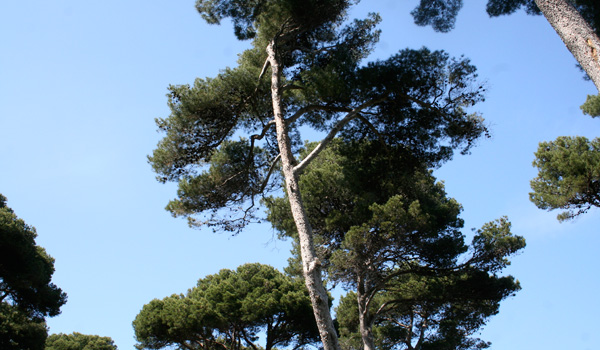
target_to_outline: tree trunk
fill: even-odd
[[[364,292],[360,286],[357,290],[357,299],[359,315],[359,329],[361,336],[363,344],[364,350],[375,350],[375,346],[374,339],[372,331],[372,324],[368,316],[368,307],[366,299]]]
[[[592,27],[586,22],[575,8],[566,0],[535,0],[536,4],[548,21],[559,35],[569,50],[594,83],[600,93],[600,39],[596,34]]]
[[[301,197],[298,182],[298,175],[294,170],[294,161],[282,104],[281,76],[282,72],[278,59],[274,40],[266,47],[271,70],[271,88],[273,109],[278,143],[289,202],[294,220],[298,231],[305,283],[309,293],[324,350],[340,350],[338,339],[330,312],[328,295],[323,285],[321,273],[321,266],[317,257],[313,241],[312,231]]]

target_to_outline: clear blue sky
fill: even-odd
[[[17,214],[38,230],[38,241],[56,260],[54,282],[69,294],[61,315],[48,320],[51,334],[77,332],[113,337],[120,350],[133,349],[134,339],[131,323],[145,302],[188,290],[201,277],[248,262],[262,262],[282,269],[289,254],[289,243],[276,240],[268,224],[257,225],[236,237],[188,228],[184,220],[172,218],[163,208],[175,194],[175,186],[158,184],[146,159],[160,138],[153,118],[168,116],[165,93],[169,84],[191,83],[195,77],[214,76],[222,68],[235,65],[237,55],[249,44],[235,41],[230,24],[208,27],[194,10],[194,1],[129,0],[125,1],[24,0],[0,2],[0,191]],[[466,55],[479,69],[479,76],[489,87],[486,101],[477,107],[491,126],[492,138],[481,141],[469,156],[458,156],[435,173],[446,184],[448,194],[463,204],[466,230],[507,214],[516,233],[526,237],[528,246],[507,271],[520,279],[523,290],[503,303],[500,313],[489,322],[480,336],[499,350],[540,349],[594,349],[600,342],[597,317],[600,313],[597,292],[600,288],[599,210],[594,210],[573,222],[558,224],[555,213],[541,212],[528,201],[529,181],[537,174],[531,164],[538,142],[566,135],[600,136],[600,121],[581,114],[579,107],[586,95],[596,93],[592,84],[583,80],[573,59],[545,19],[521,14],[490,20],[484,12],[484,1],[467,1],[453,32],[444,35],[414,25],[409,13],[418,1],[364,0],[350,15],[360,17],[370,11],[381,12],[383,33],[373,58],[385,58],[405,47],[443,49],[454,55]]]

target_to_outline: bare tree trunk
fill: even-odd
[[[359,315],[359,329],[361,336],[363,344],[364,350],[375,350],[375,346],[374,339],[372,331],[372,324],[368,316],[368,307],[366,298],[364,294],[364,290],[359,283],[359,288],[357,288],[357,299]]]
[[[592,27],[586,22],[575,8],[566,0],[535,0],[536,4],[548,21],[559,35],[569,50],[594,83],[600,93],[600,39],[596,34]]]
[[[298,232],[300,244],[304,278],[309,293],[321,339],[325,350],[340,350],[338,339],[330,312],[328,295],[323,285],[321,271],[321,266],[317,257],[314,245],[312,231],[301,197],[298,182],[298,175],[294,170],[294,161],[282,104],[281,77],[282,73],[278,59],[274,40],[267,47],[268,58],[271,68],[271,88],[273,109],[278,143],[287,192],[292,213]]]

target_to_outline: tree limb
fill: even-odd
[[[362,104],[351,111],[347,113],[347,114],[344,118],[337,122],[335,126],[331,129],[327,136],[315,147],[312,152],[297,165],[295,166],[293,171],[298,174],[329,144],[340,130],[349,122],[357,117],[362,110],[372,106],[383,101],[387,98],[387,94],[386,96],[371,100]]]
[[[352,110],[348,108],[342,107],[329,106],[319,105],[310,105],[301,108],[297,111],[291,116],[285,120],[287,125],[288,125],[294,122],[306,113],[316,110],[321,110],[333,112],[351,112]]]

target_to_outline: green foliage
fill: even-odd
[[[588,95],[585,103],[580,107],[584,114],[586,114],[592,116],[592,117],[596,117],[600,116],[600,95]]]
[[[196,5],[197,10],[208,23],[219,24],[222,19],[229,18],[233,21],[235,34],[241,40],[250,39],[256,37],[259,31],[266,32],[266,36],[273,37],[282,23],[299,28],[309,35],[319,35],[323,26],[337,23],[343,16],[351,1],[344,0],[278,0],[274,1],[260,0],[243,1],[235,0],[197,0]]]
[[[510,223],[504,218],[487,224],[477,231],[470,245],[466,245],[461,230],[463,222],[459,217],[461,206],[453,199],[447,197],[442,183],[437,182],[420,159],[401,147],[390,147],[377,142],[346,142],[337,139],[306,168],[300,179],[304,203],[312,225],[319,254],[330,280],[343,283],[345,287],[354,291],[343,299],[336,312],[342,337],[339,342],[348,349],[362,348],[358,306],[366,307],[363,321],[373,334],[376,348],[389,349],[414,346],[417,341],[422,348],[459,349],[475,349],[487,347],[487,343],[471,337],[498,310],[500,301],[521,289],[515,278],[496,276],[511,262],[507,259],[525,246],[524,239],[510,233]],[[286,198],[270,198],[265,201],[268,208],[268,218],[281,235],[295,237],[295,228]],[[313,145],[309,144],[303,153],[308,153]]]
[[[462,7],[462,0],[420,0],[419,4],[411,13],[417,25],[424,26],[431,25],[435,31],[446,32],[453,30],[458,13]],[[521,9],[525,10],[528,15],[540,15],[541,13],[534,0],[488,0],[486,7],[486,11],[490,17],[495,17],[503,15],[509,15]],[[568,0],[591,26],[600,36],[600,5],[597,0]]]
[[[431,25],[436,31],[443,32],[448,32],[454,28],[456,17],[459,11],[462,7],[462,0],[421,0],[417,8],[416,8],[411,12],[417,25],[424,26]]]
[[[461,274],[454,274],[441,277],[432,276],[404,275],[396,282],[395,288],[380,293],[371,300],[370,315],[376,310],[382,310],[375,319],[372,330],[377,349],[401,349],[412,348],[431,349],[481,349],[489,347],[490,343],[472,336],[483,326],[490,317],[498,312],[500,301],[520,289],[519,284],[511,277],[492,277],[485,273],[472,271]],[[357,297],[356,292],[350,292],[342,298],[336,310],[337,319],[340,325],[341,341],[346,349],[360,348],[362,344],[359,328]]]
[[[535,0],[488,0],[487,6],[486,10],[490,17],[494,17],[502,15],[509,15],[515,12],[521,8],[524,8],[527,13],[531,15],[540,15],[541,13],[536,4],[535,5]]]
[[[586,212],[592,207],[600,207],[600,137],[591,141],[584,137],[577,136],[575,137],[560,137],[553,141],[540,143],[533,165],[538,168],[539,172],[537,177],[530,182],[533,190],[530,194],[530,200],[541,209],[551,210],[556,209],[568,209],[557,216],[560,221],[571,219],[578,215]]]
[[[159,349],[172,346],[182,349],[199,349],[203,347],[214,348],[239,349],[249,347],[255,348],[259,331],[266,331],[266,338],[264,347],[266,350],[291,345],[300,346],[315,342],[318,335],[308,294],[301,280],[294,280],[269,266],[258,264],[247,264],[241,266],[235,271],[224,269],[217,274],[200,279],[196,287],[188,291],[186,295],[174,295],[160,300],[156,299],[145,305],[133,323],[139,349]]]
[[[61,306],[66,302],[66,294],[50,281],[54,272],[54,259],[48,255],[42,247],[36,245],[35,239],[37,235],[34,227],[28,225],[14,214],[13,210],[6,205],[6,198],[0,194],[0,344],[4,344],[6,349],[42,349],[46,334],[44,317],[59,315]]]
[[[364,245],[364,234],[368,235],[373,227],[381,226],[376,236],[380,238],[377,247],[408,244],[425,257],[432,247],[428,245],[434,241],[419,236],[418,232],[429,231],[432,237],[439,235],[446,236],[443,250],[463,252],[462,239],[458,231],[462,226],[462,221],[458,216],[462,207],[454,200],[446,198],[443,185],[435,180],[414,155],[403,147],[389,147],[377,142],[350,143],[337,140],[310,165],[300,177],[300,185],[303,191],[303,198],[324,263],[328,261],[334,251],[344,252],[343,244],[363,249],[377,248]],[[295,227],[285,198],[268,198],[265,202],[268,209],[268,219],[283,236],[295,236]],[[399,242],[388,241],[393,235],[401,231],[408,232]],[[361,259],[369,252],[363,252],[352,261],[363,266]],[[380,255],[382,259],[393,260],[392,256]],[[442,265],[441,253],[435,258]],[[401,220],[406,226],[396,225],[397,220]],[[305,153],[310,150],[313,145],[309,145]]]
[[[465,58],[451,58],[444,52],[426,50],[404,50],[386,60],[363,63],[380,36],[376,26],[380,19],[375,13],[364,19],[345,22],[345,12],[350,2],[338,0],[220,1],[197,1],[197,9],[209,23],[218,23],[225,18],[231,18],[239,39],[252,39],[253,47],[240,55],[238,67],[225,69],[215,78],[197,79],[192,86],[171,86],[169,96],[170,117],[156,120],[160,130],[166,133],[149,160],[160,181],[174,181],[179,183],[178,196],[166,207],[173,215],[187,217],[191,226],[205,225],[238,233],[247,223],[260,219],[255,210],[255,203],[265,193],[279,188],[281,181],[275,174],[279,155],[271,100],[280,98],[285,107],[286,131],[291,140],[293,155],[297,157],[301,148],[300,127],[305,126],[350,140],[376,140],[406,149],[434,165],[450,159],[455,148],[467,153],[474,141],[487,131],[480,116],[468,112],[469,108],[483,99],[484,88],[475,84],[477,76],[473,65]],[[274,43],[282,70],[281,96],[272,96],[269,81],[261,78],[269,74],[266,51],[268,43]],[[246,135],[246,139],[236,140],[240,134]]]
[[[530,15],[540,15],[541,12],[535,3],[535,0],[488,0],[487,9],[488,14],[492,17],[511,14],[522,8]],[[595,0],[568,0],[577,10],[588,24],[589,23],[600,36],[600,4]]]
[[[71,334],[51,334],[46,341],[46,346],[45,350],[117,350],[117,347],[110,337],[103,337],[96,335],[86,335],[75,332]]]
[[[46,324],[43,317],[33,316],[16,306],[4,302],[0,304],[0,349],[7,350],[43,350],[47,334]]]

